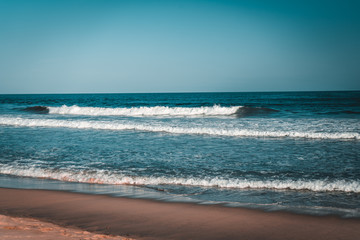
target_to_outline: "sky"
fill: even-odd
[[[214,92],[360,90],[360,1],[334,0],[315,1],[305,0],[285,1],[281,0],[205,1],[170,0],[166,1],[138,0],[42,0],[0,0],[0,94],[27,93],[114,93],[149,92]]]

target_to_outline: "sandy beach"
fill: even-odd
[[[31,223],[33,229],[56,229],[47,231],[61,239],[61,233],[66,227],[75,236],[82,234],[90,239],[100,239],[109,236],[101,236],[97,234],[109,235],[137,239],[354,239],[360,235],[360,219],[344,219],[332,216],[321,217],[302,215],[280,212],[267,212],[238,208],[233,208],[211,205],[199,205],[183,203],[168,203],[139,199],[114,198],[102,195],[90,195],[55,191],[10,189],[0,188],[0,214],[12,217],[1,216],[1,236],[7,236],[17,229],[16,233],[12,236],[24,234],[23,225]],[[41,224],[51,224],[51,226],[41,226]],[[96,234],[91,237],[88,232]]]
[[[9,217],[11,216],[0,215],[0,235],[1,239],[11,240],[20,239],[33,239],[42,240],[49,239],[64,240],[69,239],[104,240],[104,239],[111,240],[130,240],[130,238],[93,233],[76,228],[69,228],[61,227],[52,223],[44,222],[31,218]]]
[[[360,0],[343,1],[225,0],[54,0],[50,1],[0,0],[0,148],[0,240],[68,240],[101,240],[108,239],[131,240],[360,240]]]

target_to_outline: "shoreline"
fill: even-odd
[[[241,208],[231,208],[215,205],[202,205],[190,203],[182,203],[160,202],[152,200],[121,198],[104,195],[97,195],[47,190],[28,190],[22,189],[0,188],[0,214],[13,217],[32,218],[57,225],[62,227],[79,229],[93,233],[125,237],[137,239],[331,239],[354,239],[360,235],[360,219],[346,219],[334,216],[320,216],[302,215],[285,212],[264,212],[260,210]]]

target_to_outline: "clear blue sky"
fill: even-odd
[[[209,91],[287,91],[310,90],[360,90],[360,1],[308,1],[271,0],[217,1],[178,1],[126,0],[122,1],[98,0],[54,0],[50,1],[24,0],[0,0],[0,93],[74,93],[97,92],[186,92]]]

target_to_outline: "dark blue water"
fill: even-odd
[[[151,198],[168,201],[185,201],[232,206],[241,206],[271,210],[285,210],[313,214],[336,214],[346,217],[360,217],[360,92],[282,92],[276,93],[187,93],[155,94],[96,94],[64,95],[0,95],[0,186],[7,187],[50,189],[109,194],[119,196]]]

